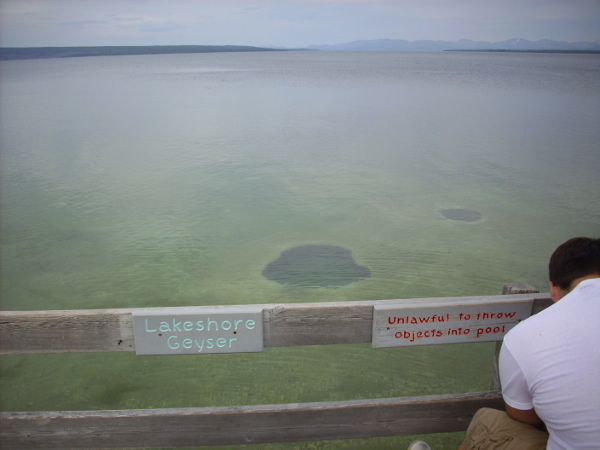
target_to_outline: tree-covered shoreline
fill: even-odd
[[[141,55],[162,54],[209,53],[220,52],[252,52],[275,51],[284,51],[280,49],[247,46],[229,45],[220,46],[198,45],[166,45],[164,46],[95,46],[73,47],[26,47],[0,48],[0,60],[17,60],[51,58],[87,57],[94,56]]]

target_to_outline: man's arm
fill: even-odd
[[[522,410],[514,408],[505,403],[505,409],[507,414],[511,419],[530,425],[534,426],[542,430],[545,430],[545,425],[539,417],[534,409],[526,410]]]
[[[532,406],[532,398],[530,393],[522,370],[509,349],[503,344],[500,354],[499,360],[500,376],[502,387],[502,393],[505,400],[505,410],[508,416],[512,419],[519,422],[537,427],[543,430],[545,429],[545,425]],[[511,403],[521,405],[525,408],[529,407],[531,409],[521,409],[510,406],[507,402],[507,399],[512,399]]]

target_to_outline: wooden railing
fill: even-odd
[[[473,414],[481,407],[503,407],[497,380],[492,380],[490,391],[447,395],[276,405],[105,411],[41,412],[0,412],[0,447],[13,449],[40,448],[137,448],[225,445],[363,438],[462,431],[466,429]],[[262,332],[264,347],[322,345],[368,343],[373,339],[374,310],[398,305],[409,308],[414,312],[416,306],[431,312],[433,308],[476,307],[480,305],[528,304],[527,315],[534,314],[551,304],[549,294],[541,294],[529,285],[505,285],[502,296],[366,301],[328,303],[258,305],[262,311]],[[104,310],[0,312],[0,353],[135,352],[133,317],[137,309],[111,309]],[[224,313],[236,311],[240,306],[212,307]],[[487,341],[501,341],[503,333],[487,335]],[[178,308],[158,309],[153,311],[177,312]]]

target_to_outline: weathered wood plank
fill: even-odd
[[[364,438],[459,431],[465,430],[477,409],[485,407],[501,408],[502,402],[499,392],[486,392],[448,395],[316,403],[255,406],[145,410],[17,413],[0,413],[0,441],[3,447],[12,449],[43,448],[143,448],[246,444]]]
[[[0,354],[11,353],[48,353],[71,352],[105,352],[134,351],[133,330],[131,315],[131,310],[73,310],[64,311],[1,312],[0,317]]]
[[[364,343],[372,342],[373,306],[401,302],[411,306],[416,306],[488,303],[517,301],[525,297],[534,299],[533,311],[537,311],[549,302],[549,294],[519,294],[508,296],[428,298],[418,299],[315,303],[299,304],[263,305],[263,319],[264,343],[265,347]],[[107,309],[103,310],[40,311],[6,311],[0,313],[0,354],[13,353],[105,352],[135,351],[135,344],[133,336],[132,309]],[[224,310],[237,308],[234,306],[222,306]]]

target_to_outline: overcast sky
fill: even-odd
[[[462,38],[489,41],[499,41],[517,37],[533,40],[548,39],[573,42],[600,40],[600,0],[0,0],[0,45],[5,47],[18,46],[167,45],[185,44],[208,45],[234,45],[302,47],[312,44],[331,44],[383,38],[413,41],[423,39],[456,41]]]

